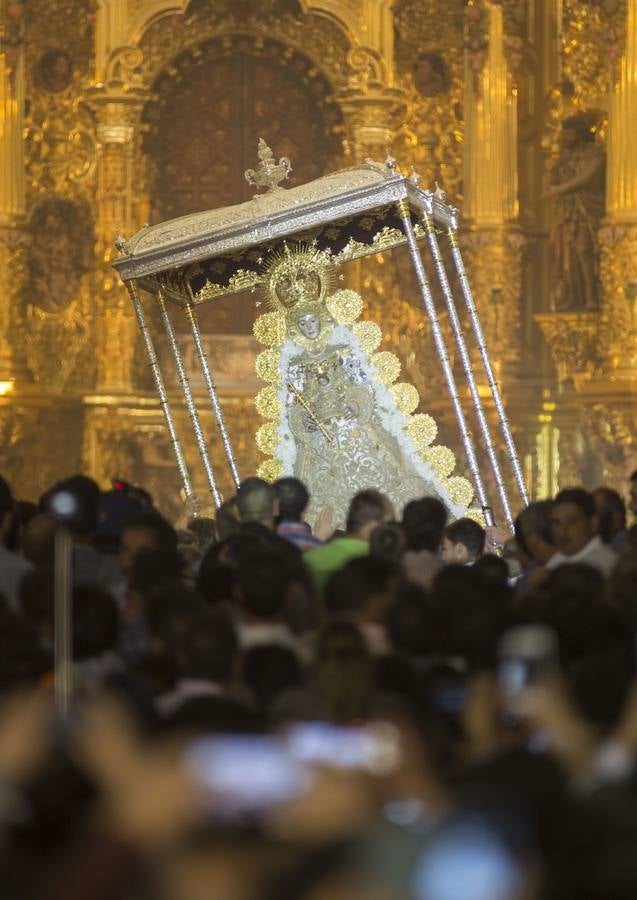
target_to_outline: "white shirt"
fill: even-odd
[[[564,564],[584,563],[598,570],[606,577],[610,575],[618,560],[617,554],[596,535],[576,554],[569,556],[561,552],[556,553],[546,564],[545,569],[552,570]]]
[[[203,679],[183,678],[178,680],[175,686],[172,690],[157,697],[154,704],[161,716],[168,716],[175,712],[185,703],[190,700],[202,697],[222,697],[225,693],[223,687],[218,683]]]

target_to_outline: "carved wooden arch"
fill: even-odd
[[[314,16],[304,16],[300,19],[272,14],[268,16],[266,2],[263,15],[258,19],[242,19],[233,12],[203,7],[188,18],[177,10],[170,14],[167,8],[161,16],[157,11],[145,30],[137,34],[135,42],[143,54],[138,71],[144,84],[150,86],[156,81],[162,71],[169,70],[175,58],[185,50],[218,37],[249,36],[256,40],[270,38],[308,58],[330,85],[335,93],[346,84],[350,71],[347,59],[355,44],[345,29],[339,26],[334,18]]]

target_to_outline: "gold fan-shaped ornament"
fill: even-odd
[[[334,320],[340,325],[351,325],[359,318],[363,311],[363,302],[362,298],[356,291],[349,289],[342,289],[329,296],[326,302],[327,307]]]
[[[359,342],[364,352],[370,357],[380,347],[382,340],[382,332],[379,326],[375,322],[369,321],[363,321],[353,325],[352,330]]]
[[[453,476],[448,479],[447,484],[448,491],[451,498],[454,502],[467,508],[472,501],[474,493],[474,489],[470,482],[465,478],[461,476]],[[481,511],[477,510],[483,518],[481,524],[484,524],[484,518]],[[477,521],[481,521],[474,517]]]
[[[400,361],[396,355],[388,350],[373,354],[371,360],[377,370],[381,383],[387,386],[393,384],[401,373],[401,365]]]
[[[393,385],[390,390],[398,409],[404,414],[410,414],[417,408],[420,399],[417,389],[411,384],[403,382]]]
[[[441,445],[426,448],[423,454],[424,459],[430,464],[438,476],[442,480],[449,478],[455,467],[456,461],[453,451],[448,447]]]
[[[406,428],[408,434],[418,451],[421,452],[426,448],[432,444],[437,434],[438,430],[435,420],[431,415],[423,413],[416,413],[411,418]]]
[[[282,463],[276,459],[267,459],[260,464],[257,469],[257,476],[269,482],[273,482],[282,477],[283,471]]]
[[[261,389],[255,397],[255,406],[258,413],[264,419],[278,420],[281,413],[281,404],[276,387],[272,386],[268,386]]]
[[[255,362],[255,370],[259,378],[272,384],[277,383],[280,377],[279,366],[279,355],[274,349],[268,349],[258,355]]]

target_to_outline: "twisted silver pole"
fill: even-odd
[[[165,419],[167,429],[176,459],[177,465],[187,502],[195,510],[198,505],[197,498],[193,491],[188,469],[181,444],[178,437],[176,428],[161,371],[147,323],[135,280],[125,281],[133,305],[146,354]]]
[[[453,227],[448,228],[448,237],[456,269],[461,286],[463,295],[484,367],[488,383],[498,415],[505,444],[520,496],[524,505],[528,505],[529,497],[517,452],[500,392],[490,360],[475,303],[465,268],[456,233]]]
[[[240,487],[240,479],[230,439],[227,430],[222,410],[219,401],[210,366],[203,343],[193,303],[188,301],[185,308],[186,314],[190,323],[202,371],[223,444],[224,449],[236,488]]]
[[[177,370],[179,382],[182,388],[186,405],[191,421],[195,437],[202,462],[212,497],[217,508],[222,505],[222,497],[220,493],[208,451],[199,416],[184,363],[182,352],[178,342],[163,293],[160,288],[157,296],[164,327],[171,346]]]
[[[431,324],[433,339],[438,353],[469,466],[486,523],[489,527],[494,524],[492,509],[489,504],[485,488],[478,465],[473,445],[460,399],[432,295],[416,239],[407,200],[401,199],[397,204],[420,289],[425,308]]]
[[[429,213],[424,213],[423,220],[435,266],[459,352],[463,368],[489,460],[495,479],[505,518],[511,530],[513,530],[513,518],[506,489],[490,432],[462,328],[437,239],[433,218]]]

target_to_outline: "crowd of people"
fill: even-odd
[[[637,616],[637,529],[627,518],[637,514],[637,471],[629,481],[629,507],[614,489],[567,488],[520,511],[513,535],[466,518],[450,522],[445,507],[432,497],[417,498],[398,511],[380,490],[368,489],[352,496],[344,529],[335,529],[327,508],[310,529],[304,518],[310,497],[299,480],[285,477],[273,485],[249,477],[212,519],[198,518],[177,530],[156,510],[148,493],[119,482],[107,493],[80,474],[54,486],[35,504],[18,499],[0,478],[0,896],[5,900],[491,900],[633,900],[637,895],[637,683],[635,679]],[[71,699],[68,708],[59,706],[55,649],[60,610],[62,534],[71,540]]]

